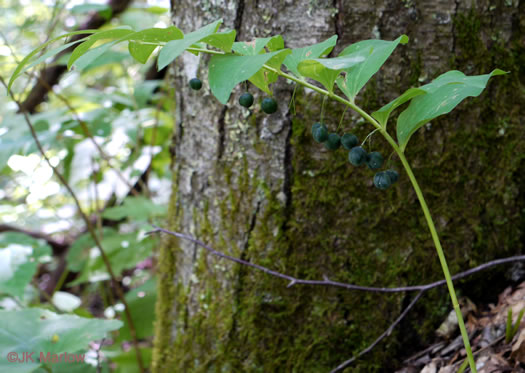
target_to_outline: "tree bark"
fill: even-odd
[[[388,163],[402,174],[399,182],[385,193],[373,188],[371,171],[350,166],[343,151],[329,152],[311,140],[310,126],[320,119],[321,101],[319,95],[297,88],[294,109],[289,109],[294,86],[281,80],[273,87],[279,110],[270,116],[261,112],[258,103],[266,95],[249,86],[257,102],[249,111],[237,105],[238,96],[247,89],[243,83],[224,107],[213,97],[207,84],[207,57],[185,54],[173,65],[178,105],[173,148],[173,184],[169,229],[193,235],[221,251],[301,278],[321,279],[324,274],[334,280],[373,286],[415,285],[442,278],[439,263],[415,195],[395,156]],[[448,116],[436,119],[413,136],[406,153],[431,207],[453,273],[494,258],[518,253],[522,248],[525,199],[519,192],[525,181],[521,170],[524,165],[523,119],[524,79],[525,5],[523,1],[465,2],[451,0],[391,1],[224,1],[220,2],[172,0],[173,23],[187,33],[222,17],[227,28],[237,28],[238,41],[281,34],[290,49],[320,42],[337,33],[339,39],[334,55],[353,42],[375,38],[392,40],[405,33],[411,42],[399,48],[358,97],[357,103],[371,113],[412,86],[422,85],[452,68],[471,75],[488,73],[497,67],[512,73],[492,80],[482,97],[469,100]],[[157,316],[153,372],[325,372],[357,353],[385,329],[414,295],[382,295],[355,293],[337,289],[291,286],[281,280],[207,255],[193,244],[167,237],[159,253]],[[351,367],[351,371],[390,371],[419,344],[432,338],[436,323],[449,311],[446,289],[430,293],[388,341]],[[462,285],[461,292],[475,299],[487,297],[489,286],[501,286],[502,272],[495,271]],[[348,111],[343,122],[344,132],[355,132],[361,140],[373,129]],[[327,100],[323,118],[334,132],[345,108]],[[369,148],[389,158],[390,150],[385,142],[373,135]],[[187,81],[197,75],[205,82],[201,91],[190,91]],[[389,120],[391,133],[395,133],[394,119]]]

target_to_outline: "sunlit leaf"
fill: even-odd
[[[127,218],[132,221],[145,221],[152,217],[165,215],[167,211],[167,207],[163,205],[156,205],[149,199],[140,196],[138,197],[130,197],[126,198],[121,206],[113,207],[105,210],[102,216],[107,219],[116,220]]]
[[[426,93],[426,91],[418,88],[411,88],[406,91],[403,94],[382,107],[378,110],[372,113],[372,117],[374,117],[384,128],[392,111],[406,102],[415,97]]]
[[[73,354],[88,347],[89,342],[106,337],[108,332],[118,329],[124,324],[118,320],[87,319],[73,315],[59,315],[48,310],[33,308],[13,311],[0,311],[0,353],[4,358],[0,359],[0,371],[7,372],[31,372],[41,365],[38,359],[43,351],[44,356],[63,353]],[[21,363],[10,363],[5,357],[11,352],[18,353],[21,359],[24,352],[34,352],[33,358],[34,362],[28,361]],[[74,364],[82,364],[80,361]]]
[[[284,48],[284,42],[281,35],[275,35],[277,36],[262,38],[257,38],[249,42],[237,42],[233,44],[232,50],[236,53],[241,55],[250,56],[257,55],[261,53],[267,45],[270,52],[279,50]]]
[[[333,92],[333,88],[335,80],[339,74],[343,71],[363,62],[365,59],[363,51],[357,51],[357,52],[342,57],[330,58],[307,59],[300,62],[298,66],[298,70],[301,75],[317,81],[324,85],[329,92]]]
[[[36,272],[40,258],[51,255],[51,248],[43,241],[35,239],[21,233],[11,232],[0,234],[0,293],[9,294],[21,298],[26,287],[31,281]]]
[[[260,69],[257,73],[252,76],[249,80],[251,82],[257,87],[267,93],[271,95],[272,93],[270,89],[269,90],[269,85],[275,82],[278,78],[278,74],[274,72],[264,69]],[[267,65],[279,71],[284,59],[290,53],[288,52],[286,53],[279,53],[270,59],[266,64]]]
[[[236,35],[236,30],[229,30],[231,31],[218,32],[200,40],[205,43],[213,46],[222,50],[226,52],[231,52],[232,48]]]
[[[211,58],[209,65],[209,83],[212,92],[222,104],[226,104],[234,87],[241,82],[249,79],[261,69],[265,63],[274,57],[280,54],[287,55],[291,51],[285,48],[284,50],[250,56],[224,55],[216,55]]]
[[[14,81],[18,76],[22,74],[24,67],[30,62],[31,58],[39,52],[44,49],[50,44],[56,41],[70,36],[82,34],[91,34],[96,33],[101,31],[97,30],[82,30],[80,31],[76,31],[64,34],[50,40],[40,46],[31,52],[18,64],[13,73],[8,84],[8,89],[10,89]]]
[[[52,299],[52,303],[60,310],[64,312],[71,312],[80,306],[82,302],[80,298],[73,294],[66,292],[60,291],[56,291],[53,295]]]
[[[168,65],[187,49],[192,45],[217,32],[222,20],[218,20],[184,36],[184,38],[180,40],[174,40],[167,43],[160,51],[158,58],[158,69],[160,70]]]
[[[412,99],[407,109],[400,114],[397,121],[397,138],[400,146],[403,151],[406,147],[408,141],[414,132],[433,119],[441,115],[448,113],[467,97],[476,97],[483,91],[491,76],[506,74],[503,70],[496,69],[489,74],[476,76],[467,76],[459,71],[450,71],[441,75],[430,83],[418,88],[428,93]]]
[[[181,30],[174,26],[163,29],[161,28],[152,28],[139,31],[129,36],[130,41],[128,47],[130,54],[140,63],[146,63],[151,54],[157,47],[157,45],[144,44],[147,43],[151,43],[168,42],[174,40],[182,39],[184,35]]]
[[[92,35],[85,41],[74,49],[68,61],[67,68],[70,69],[77,59],[86,54],[91,47],[99,40],[116,39],[120,39],[135,32],[131,28],[124,26],[118,28],[107,30],[101,31]],[[89,64],[84,62],[83,65],[86,66]],[[107,43],[103,45],[111,44]],[[96,56],[98,57],[101,53]],[[96,57],[91,59],[94,60]]]
[[[335,35],[330,38],[320,43],[309,46],[304,48],[292,49],[292,53],[286,57],[283,63],[287,68],[291,72],[298,77],[302,76],[301,75],[298,70],[297,67],[301,61],[308,59],[315,59],[326,55],[330,53],[336,44],[337,40],[337,35]]]
[[[83,69],[84,74],[85,73],[90,70],[106,65],[111,64],[116,64],[121,62],[129,58],[129,54],[116,51],[108,50],[90,63]]]
[[[337,78],[337,85],[350,100],[353,100],[358,93],[369,80],[381,67],[399,44],[407,44],[408,38],[405,34],[393,41],[375,40],[366,40],[355,43],[349,46],[342,51],[338,56],[354,55],[360,51],[364,51],[365,61],[361,64],[355,66],[345,70],[345,76]]]

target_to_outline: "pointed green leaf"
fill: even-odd
[[[426,91],[418,88],[411,88],[406,91],[400,96],[388,103],[378,110],[372,113],[372,117],[373,117],[385,128],[388,120],[389,116],[393,110],[415,97],[426,93]]]
[[[67,64],[67,68],[70,69],[74,62],[88,51],[97,41],[107,39],[119,39],[124,37],[135,32],[132,29],[126,26],[122,27],[103,31],[101,31],[88,37],[87,40],[75,48],[70,57]]]
[[[271,52],[280,50],[284,49],[284,40],[281,35],[276,35],[272,37],[271,37],[266,46],[269,52]]]
[[[82,34],[91,34],[96,33],[101,31],[97,30],[82,30],[80,31],[76,31],[64,34],[52,39],[45,43],[40,46],[31,52],[18,64],[13,73],[9,81],[8,89],[10,89],[15,79],[25,71],[24,69],[34,55],[35,56],[38,52],[44,49],[50,44],[56,41],[70,36]]]
[[[35,239],[27,236],[21,233],[11,232],[0,234],[0,292],[22,298],[26,287],[31,281],[36,272],[39,262],[42,257],[51,255],[51,249],[44,241]]]
[[[289,53],[289,49],[252,56],[222,55],[214,55],[210,61],[209,66],[209,83],[212,92],[222,104],[226,104],[234,87],[241,82],[249,79],[255,74],[272,58],[282,53],[284,54]]]
[[[279,50],[284,48],[284,42],[281,35],[275,35],[277,36],[262,38],[257,38],[249,42],[238,42],[234,43],[232,49],[235,53],[246,56],[252,56],[260,54],[263,50],[265,46],[268,46],[269,52]]]
[[[5,357],[0,360],[0,371],[7,372],[31,372],[41,365],[39,361],[41,351],[46,358],[47,352],[51,355],[64,353],[73,354],[88,347],[89,342],[106,337],[108,332],[118,329],[123,325],[122,321],[83,318],[75,315],[60,315],[47,310],[36,308],[29,308],[20,310],[8,311],[0,310],[0,354]],[[9,352],[17,352],[21,360],[24,352],[34,352],[33,361],[27,361],[21,364],[11,363],[5,358]],[[75,358],[74,354],[69,358]],[[81,364],[79,361],[74,364]]]
[[[339,74],[343,71],[361,63],[365,60],[363,51],[358,51],[352,54],[341,57],[331,58],[323,58],[304,60],[298,64],[298,69],[300,74],[320,82],[329,92],[333,92],[334,83]]]
[[[125,199],[122,205],[106,209],[103,214],[104,219],[117,220],[127,218],[131,221],[145,221],[151,218],[165,215],[168,207],[155,204],[145,197],[138,197],[129,197]]]
[[[407,143],[414,132],[433,119],[441,115],[448,113],[467,97],[477,97],[484,89],[490,77],[507,73],[497,68],[489,74],[476,76],[465,76],[461,71],[450,71],[441,75],[430,83],[419,88],[427,92],[427,94],[413,98],[407,109],[400,114],[397,121],[397,139],[402,151],[406,148]]]
[[[83,70],[92,64],[100,57],[106,53],[112,46],[124,40],[121,39],[114,41],[103,44],[95,48],[90,49],[86,52],[80,56],[74,61],[72,66],[79,70]]]
[[[272,95],[272,91],[269,89],[269,85],[277,81],[278,77],[278,74],[264,69],[260,69],[257,73],[252,76],[249,80],[251,82],[257,87],[267,93]],[[270,59],[266,64],[267,65],[275,69],[280,69],[284,59],[292,52],[288,49],[287,52],[279,53]]]
[[[130,35],[129,39],[130,41],[128,47],[131,56],[141,63],[146,63],[151,54],[157,47],[156,45],[144,44],[145,43],[149,43],[168,42],[174,40],[182,39],[184,35],[181,30],[174,26],[166,28],[153,28],[142,30]]]
[[[381,67],[399,44],[405,44],[409,41],[407,35],[402,35],[394,41],[372,40],[367,40],[355,43],[344,49],[338,56],[352,55],[360,51],[366,51],[366,60],[361,64],[346,70],[346,76],[337,79],[338,86],[349,99],[353,101],[358,93],[369,80]]]
[[[218,28],[222,22],[222,19],[214,22],[199,29],[184,36],[184,38],[180,40],[174,40],[167,43],[160,51],[158,58],[158,69],[160,70],[168,65],[190,46],[217,32]]]
[[[333,48],[336,44],[337,39],[337,35],[335,35],[330,38],[320,43],[309,46],[303,48],[293,49],[291,54],[287,56],[283,62],[287,69],[299,78],[301,75],[297,68],[300,62],[306,59],[314,59],[329,54]]]
[[[236,30],[231,30],[229,31],[219,32],[211,35],[203,39],[202,38],[202,42],[206,43],[222,50],[227,53],[231,52],[234,42],[236,35]]]

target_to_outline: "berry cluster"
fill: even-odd
[[[367,153],[363,147],[358,146],[359,142],[358,138],[353,134],[347,133],[341,137],[336,133],[329,133],[325,124],[317,122],[313,124],[311,131],[314,140],[319,143],[323,143],[328,150],[337,150],[341,145],[347,150],[349,150],[348,157],[349,162],[355,166],[366,164],[370,170],[376,170],[382,167],[384,159],[382,155],[378,152]],[[374,177],[374,185],[379,189],[384,190],[397,181],[399,177],[397,171],[390,169],[391,170],[377,172]]]
[[[278,107],[277,102],[272,98],[264,98],[261,103],[261,108],[264,112],[268,114],[272,114],[276,112]],[[240,96],[239,100],[239,104],[244,107],[248,108],[252,106],[254,102],[254,96],[247,91]],[[189,82],[190,87],[194,90],[200,90],[202,87],[202,81],[198,78],[194,77]]]

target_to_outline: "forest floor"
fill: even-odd
[[[514,288],[508,287],[499,295],[497,304],[490,304],[482,309],[465,298],[460,302],[463,315],[466,319],[466,326],[469,333],[478,373],[515,372],[525,372],[525,318],[521,318],[525,309],[525,281]],[[405,360],[404,367],[395,373],[443,373],[470,372],[466,362],[466,355],[462,340],[457,327],[457,319],[453,310],[436,332],[438,338],[435,343]],[[513,323],[509,323],[509,312]]]

